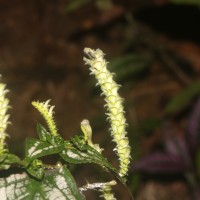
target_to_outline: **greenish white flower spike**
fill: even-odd
[[[87,191],[88,189],[97,190],[102,193],[100,196],[101,197],[105,199],[106,200],[116,200],[116,197],[115,199],[114,195],[111,190],[112,188],[112,186],[116,185],[116,181],[115,180],[111,180],[113,181],[102,183],[97,183],[89,184],[89,183],[86,185],[80,188],[79,187],[80,191]]]
[[[93,190],[100,189],[101,189],[107,186],[112,186],[116,185],[116,181],[114,180],[112,180],[112,181],[100,183],[91,183],[93,184],[88,183],[88,184],[80,188],[79,187],[80,191],[87,191],[89,189]]]
[[[9,114],[8,116],[7,111],[10,107],[9,106],[9,101],[6,97],[6,95],[8,92],[7,88],[6,90],[6,85],[2,83],[0,83],[0,154],[2,154],[5,150],[5,139],[8,135],[6,134],[6,130],[8,125],[10,122],[8,121],[9,117]]]
[[[50,106],[49,104],[50,100],[45,101],[47,102],[39,102],[33,101],[32,104],[35,108],[39,111],[46,121],[49,129],[51,133],[53,136],[57,136],[58,135],[56,125],[53,118],[54,111],[53,113],[54,106]]]
[[[109,182],[105,185],[99,190],[102,194],[99,196],[105,199],[106,200],[116,200],[116,199],[112,191],[112,186],[116,185],[116,180],[115,182],[114,180]]]
[[[88,57],[89,58],[84,58],[85,64],[90,65],[91,74],[95,75],[95,77],[98,81],[97,85],[101,86],[102,93],[105,97],[106,104],[105,106],[107,107],[108,113],[107,113],[109,121],[111,125],[111,134],[113,138],[113,141],[117,144],[116,149],[115,149],[119,158],[120,165],[119,174],[122,178],[123,177],[127,174],[128,168],[130,161],[131,156],[130,155],[130,150],[129,141],[127,137],[126,138],[127,133],[125,129],[127,124],[126,125],[126,120],[124,116],[124,109],[122,104],[123,100],[118,94],[119,86],[113,79],[113,75],[107,68],[107,62],[104,58],[104,53],[99,49],[95,50],[88,48],[84,48],[84,52]]]

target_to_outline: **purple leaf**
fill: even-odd
[[[164,126],[164,131],[163,129],[164,137],[164,145],[166,152],[172,155],[180,157],[179,156],[179,152],[177,147],[177,143],[175,142],[174,138],[176,134],[177,130],[172,129],[171,126],[170,126],[168,121],[165,121]]]
[[[172,138],[166,138],[165,141],[165,149],[167,153],[173,156],[178,157],[183,161],[188,168],[192,165],[192,160],[189,151],[188,146],[184,138],[180,136],[175,136]]]
[[[200,97],[194,107],[193,111],[189,119],[188,126],[188,138],[187,138],[190,145],[191,151],[193,153],[195,153],[196,149],[198,145],[198,137],[200,125]]]
[[[179,156],[179,153],[176,142],[175,142],[174,138],[171,138],[167,136],[165,136],[164,140],[164,144],[166,152],[174,156]]]
[[[195,199],[198,200],[200,200],[200,186],[197,186],[195,189],[195,190],[194,194],[195,192],[194,196],[195,194]]]
[[[187,142],[185,137],[183,135],[182,130],[181,133],[179,129],[170,128],[169,123],[165,122],[164,127],[164,146],[166,153],[176,157],[178,157],[184,162],[186,166],[191,167],[192,163],[192,161],[191,154],[190,154],[188,142]]]
[[[183,172],[188,169],[187,165],[185,163],[180,157],[165,153],[157,152],[152,154],[141,159],[134,164],[131,170],[132,172],[135,171],[141,171],[151,173],[172,173]]]

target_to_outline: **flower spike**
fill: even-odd
[[[116,198],[115,198],[113,193],[112,192],[112,186],[115,186],[117,184],[115,180],[111,180],[113,181],[102,183],[95,183],[91,184],[89,183],[86,185],[80,188],[79,187],[80,191],[86,191],[90,189],[91,190],[97,190],[102,193],[101,194],[100,197],[104,198],[106,200],[116,200]]]
[[[10,122],[8,121],[9,117],[9,114],[8,116],[7,111],[10,107],[9,105],[9,101],[6,97],[6,95],[9,91],[6,89],[6,85],[2,83],[0,83],[0,154],[4,153],[5,149],[5,140],[8,135],[7,135],[6,131],[7,127]]]
[[[50,131],[53,136],[57,136],[58,135],[56,125],[53,118],[54,111],[53,113],[54,106],[50,106],[49,104],[50,100],[45,101],[47,102],[39,102],[33,101],[32,104],[35,108],[39,111],[46,121]]]
[[[111,136],[113,137],[113,141],[117,144],[115,149],[118,156],[120,164],[119,174],[122,178],[127,174],[129,163],[130,165],[130,150],[129,141],[127,137],[126,138],[127,133],[125,129],[127,124],[126,125],[126,120],[124,116],[123,99],[119,96],[118,91],[120,86],[113,80],[113,74],[107,68],[107,62],[104,58],[104,53],[100,49],[94,50],[89,48],[85,48],[84,51],[88,58],[84,58],[85,64],[90,65],[91,74],[95,75],[95,77],[98,81],[97,85],[101,86],[102,94],[105,98],[106,103],[105,107],[106,107],[108,111],[107,116],[108,114],[108,119],[111,125]]]

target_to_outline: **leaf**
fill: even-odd
[[[76,147],[72,146],[65,149],[59,154],[65,161],[72,164],[76,164],[93,163],[97,164],[103,168],[106,169],[106,168],[109,169],[116,174],[118,174],[118,170],[111,165],[107,160],[107,159],[102,156],[97,150],[90,146],[84,143],[82,139],[82,136],[75,136],[75,137],[71,139],[75,146]],[[118,177],[119,178],[121,182],[125,182],[123,180]]]
[[[199,98],[194,106],[193,110],[190,117],[189,116],[188,129],[187,135],[188,143],[189,143],[192,154],[195,154],[196,151],[198,146],[199,146],[199,141],[200,133],[199,135],[200,125],[200,98]]]
[[[110,70],[116,72],[117,76],[117,78],[116,76],[117,81],[121,82],[128,81],[126,80],[130,78],[132,79],[133,77],[137,78],[139,74],[145,70],[151,61],[152,59],[152,55],[148,54],[138,55],[140,54],[127,54],[122,57],[118,57],[118,58],[112,60],[109,65]]]
[[[97,0],[95,1],[96,7],[100,10],[106,10],[111,9],[111,8],[113,5],[111,0]]]
[[[0,154],[0,164],[6,159],[7,155],[7,153],[2,153],[4,154]]]
[[[200,186],[198,184],[195,188],[194,193],[194,199],[199,200],[200,198]]]
[[[81,137],[76,135],[74,138],[71,138],[72,141],[80,151],[84,152],[88,155],[88,159],[91,159],[92,161],[93,162],[102,166],[102,167],[106,167],[112,170],[117,172],[118,171],[114,168],[112,166],[107,160],[107,159],[103,157],[101,153],[100,153],[95,149],[89,145],[84,143],[82,139],[82,135]]]
[[[21,161],[21,159],[17,156],[14,154],[8,153],[4,162],[8,164],[18,164],[23,165],[23,161]]]
[[[72,176],[68,169],[64,166],[57,170],[50,170],[46,172],[44,177],[41,182],[37,180],[30,177],[25,173],[17,174],[13,174],[8,177],[4,178],[0,178],[0,192],[1,200],[11,200],[20,199],[27,200],[25,199],[36,200],[53,200],[57,199],[62,200],[85,200],[84,196],[80,193]]]
[[[7,169],[9,168],[11,164],[17,164],[22,165],[24,164],[23,161],[21,161],[19,157],[13,154],[9,153],[4,153],[6,154],[2,154],[0,157],[0,169]]]
[[[81,151],[76,148],[72,147],[69,148],[62,151],[59,155],[67,162],[73,164],[94,163],[95,163],[99,165],[104,168],[106,168],[104,167],[114,170],[112,171],[117,171],[117,170],[113,168],[111,164],[97,151],[88,145],[84,148],[88,149],[85,151]]]
[[[46,141],[50,142],[51,144],[52,138],[52,134],[44,128],[45,127],[40,124],[38,122],[37,125],[36,129],[39,136],[40,140],[45,142]]]
[[[62,137],[58,135],[57,136],[53,136],[49,131],[47,131],[45,127],[38,123],[37,126],[37,132],[39,136],[40,140],[46,142],[46,141],[53,145],[57,146],[65,144],[64,143],[64,141]]]
[[[3,170],[4,168],[4,170],[9,168],[11,166],[9,164],[5,163],[6,157],[7,157],[7,153],[4,153],[0,155],[0,170]]]
[[[82,7],[83,6],[84,6],[90,2],[92,0],[71,0],[68,4],[66,8],[66,12],[72,12]]]
[[[42,179],[44,175],[44,171],[43,164],[41,160],[35,159],[36,160],[32,160],[34,161],[30,163],[26,168],[26,169],[28,172],[30,174],[34,177],[38,179]]]
[[[165,134],[164,141],[165,149],[168,154],[178,157],[185,163],[183,164],[189,168],[190,166],[191,168],[192,160],[189,150],[188,144],[185,139],[186,138],[180,135],[181,136],[179,136],[174,133],[173,136],[169,137],[168,132]]]
[[[64,147],[64,144],[58,145],[53,145],[47,142],[46,142],[31,138],[28,138],[26,141],[26,155],[25,162],[28,164],[35,159],[38,158],[45,156],[54,154],[58,153],[62,151]]]
[[[151,173],[178,173],[183,172],[188,169],[183,160],[180,159],[180,157],[164,153],[157,152],[152,154],[141,159],[134,164],[132,168],[132,171],[141,171]]]
[[[193,83],[189,86],[174,97],[172,99],[167,105],[165,109],[166,114],[171,114],[179,112],[185,108],[191,101],[191,100],[199,94],[200,94],[200,84],[198,81],[197,83]]]

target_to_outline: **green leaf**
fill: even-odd
[[[38,179],[42,179],[44,175],[44,171],[43,164],[41,160],[36,159],[32,161],[28,166],[27,168],[26,166],[26,169],[28,172],[30,174],[34,177]]]
[[[10,166],[11,165],[5,162],[7,155],[7,153],[3,153],[5,154],[1,154],[0,157],[0,170],[5,170],[9,168]]]
[[[175,96],[172,99],[167,105],[165,109],[166,114],[171,114],[176,113],[182,110],[190,103],[193,98],[200,94],[200,84],[198,81],[197,83],[193,83],[190,85],[185,89]]]
[[[13,174],[8,177],[4,178],[0,178],[0,194],[1,200],[16,200],[20,199],[25,200],[29,199],[32,200],[53,200],[57,199],[70,200],[85,200],[84,196],[80,193],[72,176],[68,169],[64,166],[57,170],[48,170],[45,174],[44,178],[40,181],[37,180],[30,177],[25,173],[17,174]]]
[[[17,156],[13,154],[9,153],[8,153],[5,160],[4,159],[3,163],[8,164],[16,164],[23,165],[23,161]]]
[[[75,136],[75,137],[71,139],[75,146],[75,147],[72,146],[64,149],[59,155],[67,162],[68,162],[72,164],[94,163],[99,165],[105,169],[106,168],[107,168],[116,173],[118,173],[117,169],[114,168],[97,150],[90,146],[86,144],[85,145],[82,139],[81,140],[82,136]]]
[[[45,156],[54,154],[58,153],[62,151],[64,147],[64,144],[57,145],[53,145],[47,142],[46,142],[31,138],[28,138],[26,141],[26,156],[25,160],[26,164],[28,164],[35,159],[38,158]]]
[[[97,0],[95,1],[96,7],[100,10],[104,10],[111,9],[113,5],[112,0]]]
[[[17,164],[22,165],[24,164],[23,161],[21,161],[19,157],[13,154],[9,153],[4,153],[6,154],[2,154],[0,157],[0,169],[7,169],[9,168],[11,164]]]
[[[92,0],[71,0],[67,6],[66,8],[66,12],[72,12],[82,7],[83,6],[84,6],[90,2]]]
[[[127,81],[128,78],[133,79],[133,77],[138,78],[138,75],[145,71],[149,64],[152,60],[152,55],[150,54],[145,54],[141,55],[135,54],[127,54],[125,55],[112,60],[109,65],[110,70],[115,72],[117,74],[116,79],[118,82],[122,82]]]
[[[37,125],[36,129],[39,136],[40,140],[45,142],[46,141],[50,142],[51,144],[52,139],[52,135],[48,130],[47,132],[46,128],[43,128],[45,127],[40,124],[38,122]]]
[[[7,153],[2,153],[4,154],[0,154],[0,164],[6,159],[7,155]]]
[[[64,141],[62,137],[58,135],[57,136],[53,136],[49,131],[47,131],[45,127],[38,123],[37,126],[37,132],[39,136],[40,140],[46,142],[46,141],[55,146],[57,146],[64,145]]]

